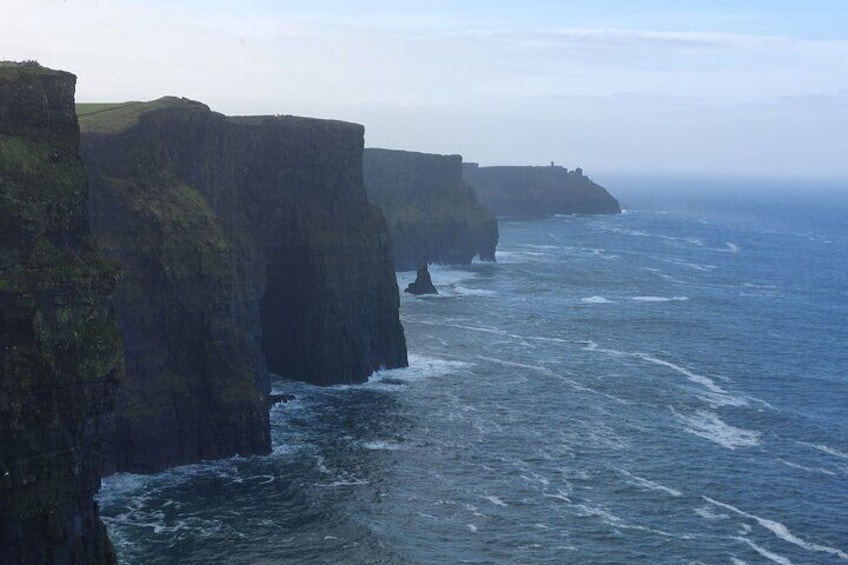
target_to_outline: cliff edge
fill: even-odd
[[[399,298],[389,253],[388,233],[379,213],[366,202],[361,170],[363,127],[354,124],[294,117],[226,117],[197,102],[169,97],[152,102],[93,107],[81,119],[84,159],[91,175],[92,231],[107,255],[121,265],[125,273],[116,296],[116,311],[126,339],[127,384],[119,395],[115,430],[107,455],[107,470],[153,471],[176,464],[236,454],[262,453],[270,449],[268,414],[269,372],[322,385],[364,381],[376,368],[406,365],[405,341],[398,314]]]
[[[488,207],[498,216],[530,218],[550,216],[554,214],[615,214],[621,212],[619,203],[606,189],[585,176],[580,168],[570,171],[563,167],[553,165],[549,166],[498,166],[480,167],[475,163],[466,163],[463,167],[463,177],[474,189],[481,202]]]
[[[0,563],[113,563],[115,558],[93,498],[100,485],[100,462],[105,433],[121,371],[121,345],[118,330],[109,313],[108,299],[114,286],[117,269],[101,260],[89,239],[86,174],[79,156],[79,132],[74,107],[75,77],[68,73],[49,70],[34,64],[0,64],[0,334]]]
[[[492,213],[478,201],[472,189],[462,179],[462,157],[458,155],[443,155],[374,148],[367,148],[364,154],[363,167],[369,199],[381,209],[386,218],[391,236],[395,268],[400,271],[414,270],[426,263],[469,264],[476,255],[485,260],[494,261],[498,235],[497,221]]]

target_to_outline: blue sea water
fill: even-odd
[[[409,344],[410,368],[377,373],[365,386],[320,388],[294,382],[275,382],[275,390],[295,394],[296,400],[272,408],[273,453],[266,457],[238,458],[183,467],[152,476],[116,475],[105,479],[100,499],[103,516],[123,564],[187,563],[848,563],[848,202],[834,196],[795,194],[739,196],[694,194],[684,186],[659,194],[634,190],[621,199],[627,211],[620,216],[554,218],[531,221],[502,221],[497,263],[432,269],[439,296],[402,298],[402,316]],[[412,274],[399,274],[403,287]]]

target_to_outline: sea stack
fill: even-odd
[[[405,290],[405,292],[415,295],[432,294],[439,294],[433,283],[427,265],[425,264],[418,268],[415,281],[409,284]]]
[[[79,133],[74,106],[76,76],[31,64],[0,63],[0,290],[0,562],[5,563],[115,563],[115,557],[93,497],[100,485],[100,465],[105,434],[122,368],[121,340],[108,303],[118,272],[117,267],[100,259],[89,235],[86,174],[79,156]]]

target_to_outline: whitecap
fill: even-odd
[[[467,524],[466,525],[471,532],[473,533],[477,533],[478,529],[477,528],[474,524],[469,524],[471,523]]]
[[[736,539],[750,546],[752,549],[763,557],[771,561],[780,565],[792,565],[792,561],[786,558],[759,546],[749,539],[742,537],[737,537]]]
[[[683,496],[682,492],[678,490],[630,473],[626,470],[620,469],[619,472],[629,478],[634,485],[642,487],[651,490],[663,492],[674,497],[679,497]]]
[[[595,295],[597,296],[593,296],[581,299],[581,302],[585,303],[596,304],[610,304],[615,302],[602,296]]]
[[[666,360],[660,359],[645,353],[633,353],[632,356],[649,362],[653,364],[665,367],[677,372],[687,377],[687,379],[706,388],[713,393],[720,395],[727,395],[726,391],[720,387],[710,378],[693,372],[683,367]]]
[[[423,379],[444,376],[470,367],[472,364],[467,362],[429,357],[417,354],[408,354],[408,367],[393,369],[383,369],[375,372],[370,378],[366,386],[396,387],[411,382]]]
[[[741,516],[755,521],[762,527],[770,531],[780,539],[809,551],[815,552],[826,553],[837,557],[843,560],[848,560],[848,554],[840,549],[811,542],[805,540],[792,533],[787,526],[779,522],[761,517],[744,511],[732,505],[717,501],[706,496],[702,496],[706,501],[717,506],[736,513]]]
[[[397,443],[387,441],[379,440],[374,441],[364,442],[362,445],[365,449],[375,451],[396,451],[401,450],[405,447]]]
[[[797,441],[797,444],[807,446],[822,452],[836,457],[842,459],[848,460],[848,454],[832,447],[826,445],[810,443],[801,441]]]
[[[636,296],[630,297],[630,300],[642,302],[668,302],[683,301],[687,301],[690,299],[686,296],[675,296],[671,297],[653,296],[647,295],[649,296]]]
[[[731,253],[738,253],[740,249],[740,248],[737,244],[730,242],[725,242],[725,243],[727,247],[727,251]]]
[[[486,496],[482,496],[479,498],[482,498],[490,502],[495,505],[503,507],[507,507],[508,505],[503,500],[496,496],[490,495]]]
[[[686,426],[685,431],[718,444],[728,449],[735,449],[739,447],[753,447],[760,443],[760,433],[758,432],[735,427],[723,422],[715,413],[704,410],[698,410],[693,416],[685,416],[677,413],[672,409],[676,417]]]
[[[696,508],[694,511],[694,513],[703,518],[709,520],[725,520],[730,519],[730,515],[723,513],[717,513],[714,508],[714,507],[707,505]]]
[[[779,461],[787,466],[808,472],[824,474],[831,476],[835,476],[837,474],[824,468],[814,468],[805,466],[782,459],[777,460]]]

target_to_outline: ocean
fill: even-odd
[[[644,185],[618,194],[626,211],[620,215],[501,222],[497,262],[431,269],[439,296],[403,296],[401,314],[409,345],[410,368],[378,372],[365,385],[322,388],[289,381],[275,381],[274,391],[295,394],[295,400],[271,409],[273,453],[264,457],[235,458],[182,467],[151,476],[120,474],[105,478],[99,499],[104,520],[123,564],[411,563],[531,564],[592,563],[848,563],[848,199],[814,189],[778,192],[742,186],[710,191],[678,182],[653,190]],[[397,279],[403,289],[415,274],[401,273]]]

